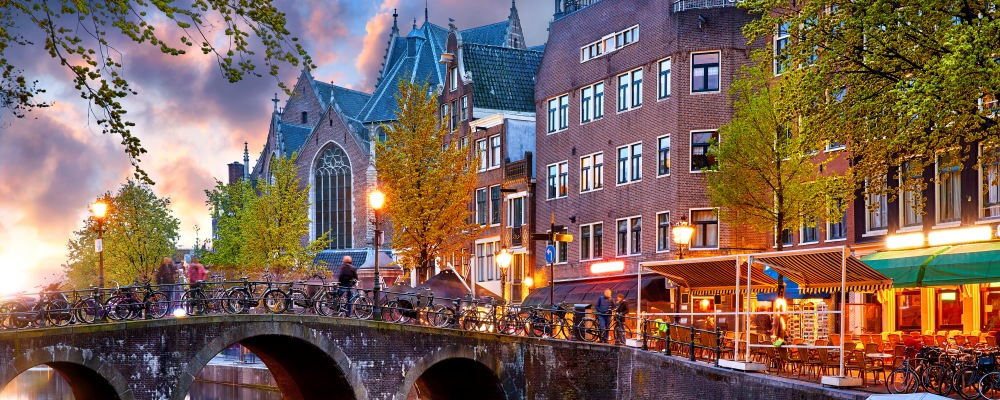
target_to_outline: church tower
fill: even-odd
[[[515,2],[515,0],[512,0],[508,22],[508,28],[506,33],[504,46],[506,47],[518,49],[526,49],[526,46],[522,29],[518,13]]]

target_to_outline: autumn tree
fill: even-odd
[[[438,124],[436,96],[431,94],[426,84],[422,86],[401,81],[397,99],[399,106],[396,121],[386,126],[386,139],[375,144],[375,164],[380,185],[386,196],[386,212],[394,227],[392,238],[394,246],[403,258],[424,271],[428,271],[435,257],[442,257],[465,248],[480,228],[471,222],[468,202],[476,184],[475,165],[467,157],[466,149],[455,146],[446,146],[447,124]]]
[[[152,273],[164,257],[173,255],[179,235],[179,221],[169,208],[170,199],[158,197],[148,185],[129,180],[115,193],[108,192],[96,200],[109,204],[104,223],[104,263],[107,282],[117,281],[122,284],[129,284],[138,277],[152,277]],[[68,262],[65,267],[67,276],[72,284],[83,287],[96,283],[98,258],[93,244],[97,236],[95,219],[91,216],[84,223],[83,228],[75,232],[68,245]]]
[[[137,165],[146,151],[130,130],[135,125],[125,117],[126,109],[123,103],[128,97],[137,94],[126,75],[123,52],[131,45],[149,45],[169,56],[185,56],[190,50],[214,57],[221,72],[231,82],[238,82],[247,75],[261,76],[260,64],[270,76],[277,77],[280,64],[313,66],[310,57],[287,29],[285,14],[278,11],[271,0],[236,2],[220,0],[167,1],[109,0],[86,2],[67,0],[0,0],[0,108],[10,110],[16,117],[24,117],[28,111],[51,105],[39,96],[45,91],[33,75],[38,69],[29,63],[22,64],[12,55],[19,47],[35,52],[45,51],[54,62],[66,68],[73,86],[88,103],[88,117],[94,119],[104,133],[120,136],[125,150],[136,170],[136,178],[150,183],[147,174]]]
[[[326,267],[313,263],[316,254],[330,243],[326,234],[308,243],[302,241],[309,233],[309,185],[302,186],[294,161],[296,154],[289,158],[274,157],[270,164],[269,179],[258,180],[253,187],[248,180],[226,186],[218,182],[215,190],[206,192],[210,209],[217,219],[217,237],[213,243],[214,252],[205,253],[205,262],[221,266],[225,270],[244,275],[259,274],[266,269],[280,276],[288,273],[308,274]]]
[[[968,145],[981,141],[995,145],[1000,137],[996,101],[1000,86],[1000,60],[996,44],[1000,42],[1000,10],[994,1],[970,2],[919,0],[900,2],[877,0],[826,0],[802,2],[783,0],[745,0],[740,4],[762,17],[744,27],[744,32],[752,41],[772,38],[776,32],[781,32],[776,51],[769,53],[770,61],[781,73],[781,78],[795,81],[796,85],[786,91],[777,109],[779,114],[799,116],[802,127],[831,142],[844,143],[854,158],[853,173],[857,184],[866,183],[867,193],[896,193],[887,189],[885,176],[904,159],[915,156],[908,168],[919,170],[934,160],[935,151],[962,147],[967,155],[976,151]]]
[[[779,113],[777,104],[785,92],[797,84],[791,79],[773,80],[769,62],[746,65],[740,78],[734,82],[732,96],[735,113],[732,119],[719,130],[721,138],[712,143],[708,153],[715,159],[714,172],[706,174],[707,190],[712,205],[719,207],[724,219],[748,226],[768,236],[779,235],[786,229],[796,229],[801,226],[815,226],[819,220],[841,220],[847,201],[835,201],[849,196],[849,186],[843,176],[820,172],[832,158],[826,153],[819,152],[824,146],[823,140],[798,126],[795,115]],[[775,241],[778,251],[782,250],[783,242],[780,238]]]

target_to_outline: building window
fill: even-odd
[[[903,330],[921,330],[921,295],[919,291],[906,291],[898,293],[896,301],[898,310],[897,315],[897,325],[896,329]]]
[[[484,171],[488,168],[489,164],[489,156],[486,139],[481,139],[476,141],[476,147],[478,162],[478,171]]]
[[[451,130],[454,131],[458,128],[460,118],[458,114],[459,113],[458,104],[458,100],[453,100],[451,103]]]
[[[692,92],[706,92],[719,91],[720,52],[712,52],[710,53],[694,53],[692,56]]]
[[[581,225],[581,237],[580,260],[586,260],[599,259],[603,257],[602,251],[603,229],[603,223],[592,223],[594,224]]]
[[[509,198],[508,205],[509,213],[507,227],[520,227],[525,224],[527,211],[526,206],[525,197],[521,196],[519,197]]]
[[[490,281],[499,279],[499,274],[495,263],[493,259],[495,253],[500,244],[497,240],[492,242],[480,243],[476,243],[476,250],[477,282],[483,282]]]
[[[659,61],[658,68],[659,72],[658,77],[658,99],[664,99],[670,96],[671,92],[671,59],[669,58]]]
[[[845,96],[847,91],[846,86],[837,90],[833,91],[831,96],[833,101],[837,103],[842,102]],[[834,141],[830,141],[827,145],[826,150],[831,151],[840,150],[846,148],[846,144]]]
[[[717,131],[707,131],[703,132],[691,132],[691,172],[698,172],[710,170],[715,167],[715,156],[710,154],[709,150],[712,142],[719,139]]]
[[[902,217],[902,226],[907,227],[922,226],[922,209],[924,202],[922,196],[922,169],[918,160],[916,160],[902,162],[900,173],[900,184],[902,201],[900,203]]]
[[[302,125],[306,125],[308,122],[308,112],[304,111],[302,112],[301,113],[301,123]]]
[[[501,196],[500,185],[490,187],[490,195],[491,225],[499,225],[501,217]]]
[[[962,297],[956,290],[939,290],[937,293],[937,308],[936,306],[938,328],[943,329],[947,328],[962,329],[963,326],[962,319],[964,313]]]
[[[486,188],[476,189],[476,209],[477,223],[480,225],[486,225],[488,220],[487,196],[487,192]]]
[[[618,92],[617,111],[622,112],[635,108],[637,108],[642,105],[642,69],[641,68],[622,74],[618,76]]]
[[[597,153],[581,157],[580,185],[580,192],[583,193],[603,188],[603,153]]]
[[[316,164],[314,172],[314,194],[315,236],[319,237],[326,233],[330,240],[329,249],[345,249],[353,247],[352,172],[350,162],[346,153],[343,149],[335,145],[331,145],[321,152]]]
[[[876,232],[886,230],[888,225],[887,216],[887,205],[886,196],[881,193],[865,194],[866,220],[867,233]]]
[[[465,149],[468,145],[468,136],[464,136],[460,139],[459,144],[459,148],[461,149]]]
[[[786,228],[782,230],[779,236],[780,243],[784,246],[792,246],[794,242],[793,237],[792,231]]]
[[[845,209],[840,220],[827,221],[827,240],[835,240],[846,239],[847,235],[846,228],[847,212]],[[838,200],[834,204],[838,209],[842,207],[842,201]]]
[[[788,22],[784,22],[778,25],[776,36],[774,38],[774,71],[775,75],[780,75],[784,70],[788,68],[790,58],[785,50],[789,42],[790,35]]]
[[[456,66],[455,68],[451,68],[450,73],[450,91],[453,92],[457,90],[458,86],[458,69]]]
[[[568,263],[568,242],[556,242],[555,245],[556,252],[555,257],[555,264],[563,264]]]
[[[818,232],[817,219],[814,217],[805,217],[803,226],[800,233],[800,244],[809,243],[816,243],[819,241],[818,236]]]
[[[600,119],[603,115],[603,108],[604,86],[604,82],[600,82],[581,89],[581,101],[580,106],[581,124]]]
[[[691,210],[691,219],[695,229],[694,237],[691,243],[691,248],[718,248],[719,244],[719,224],[717,211],[714,209],[709,209],[705,210]]]
[[[497,168],[500,166],[501,158],[501,139],[499,135],[496,135],[489,138],[490,144],[490,168]]]
[[[670,243],[669,240],[671,232],[670,231],[670,223],[669,212],[657,213],[657,252],[667,252],[671,249],[669,247]]]
[[[551,164],[547,166],[548,174],[548,199],[554,199],[566,197],[568,194],[568,161],[564,161],[556,164]]]
[[[637,216],[628,218],[617,220],[618,233],[617,240],[617,256],[623,256],[641,254],[641,217]]]
[[[469,107],[468,96],[466,95],[461,97],[461,120],[464,121],[468,120],[468,109]]]
[[[618,159],[618,184],[622,184],[640,181],[642,176],[642,142],[624,146],[617,149]]]
[[[961,174],[962,166],[958,151],[952,151],[939,154],[937,158],[937,169],[938,173],[937,188],[937,200],[938,222],[944,222],[959,221],[961,217]]]
[[[670,135],[659,137],[658,140],[658,155],[657,170],[658,176],[662,176],[669,175],[670,171]]]
[[[1000,146],[987,149],[982,149],[980,154],[981,166],[980,170],[981,174],[982,206],[981,205],[980,217],[984,219],[996,218],[1000,217]]]
[[[628,45],[638,41],[639,27],[640,26],[636,25],[626,29],[609,34],[594,42],[589,43],[580,48],[580,62],[582,63],[590,60],[618,50]]]
[[[569,95],[562,95],[558,97],[548,100],[548,133],[552,133],[564,130],[568,128],[568,121]]]

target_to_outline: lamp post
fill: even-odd
[[[95,244],[95,248],[99,255],[99,289],[103,289],[105,284],[103,257],[103,245],[104,221],[107,214],[108,205],[100,200],[92,204],[91,209],[93,216],[97,223],[97,228],[98,238]]]
[[[505,246],[495,255],[495,260],[500,270],[500,292],[502,300],[506,303],[506,294],[505,289],[507,272],[512,260],[512,256]]]
[[[672,235],[675,242],[678,246],[678,258],[683,260],[683,252],[685,247],[689,245],[691,239],[695,229],[689,225],[686,216],[682,216],[678,225],[674,226],[672,229]]]
[[[380,218],[380,211],[383,207],[385,202],[385,195],[376,188],[369,195],[369,203],[373,211],[374,217],[371,222],[374,226],[374,240],[373,238],[374,252],[374,306],[375,310],[374,314],[376,321],[381,321],[380,292],[380,285],[379,254],[381,242]]]

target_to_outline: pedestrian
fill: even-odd
[[[187,276],[189,284],[193,287],[198,284],[199,281],[205,281],[207,278],[207,272],[204,266],[200,262],[199,257],[194,257],[188,268],[187,272]]]
[[[615,343],[619,345],[625,344],[625,317],[629,311],[628,305],[624,298],[624,294],[617,294],[617,299],[614,316],[615,327]]]
[[[611,319],[612,303],[612,291],[607,288],[604,292],[602,297],[599,297],[596,306],[597,316],[601,332],[601,343],[607,343]]]
[[[173,261],[168,257],[163,257],[162,261],[157,270],[155,275],[156,283],[159,287],[159,290],[165,294],[168,300],[167,308],[171,308],[171,302],[173,298],[174,285],[176,284],[176,278]]]
[[[353,292],[353,289],[358,279],[357,273],[352,264],[352,256],[344,256],[342,262],[338,279],[339,283],[338,290],[338,297],[347,303],[346,306],[346,311],[348,317],[352,313],[351,306],[349,302],[350,296]]]

